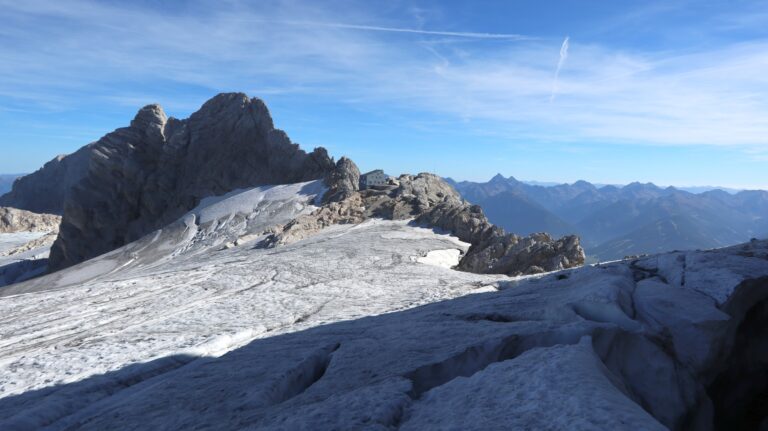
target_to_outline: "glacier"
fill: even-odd
[[[369,220],[358,224],[334,225],[298,242],[268,249],[259,242],[278,226],[312,210],[325,189],[320,181],[302,183],[240,190],[205,201],[177,221],[119,249],[58,272],[0,289],[0,429],[373,429],[711,429],[729,403],[713,392],[739,350],[739,336],[760,325],[768,294],[768,241],[756,241],[726,249],[670,253],[532,276],[481,275],[451,269],[470,246],[445,233],[406,221]],[[751,395],[726,386],[736,399]]]

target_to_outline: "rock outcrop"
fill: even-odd
[[[583,265],[585,261],[585,256],[578,237],[573,235],[555,239],[546,233],[534,233],[523,238],[513,233],[506,233],[502,228],[492,225],[487,219],[479,206],[463,203],[459,205],[450,205],[442,204],[434,207],[416,219],[416,223],[437,227],[451,232],[464,241],[474,244],[460,262],[459,269],[477,273],[500,273],[510,275],[532,274],[570,268]]]
[[[340,160],[336,167],[326,180],[329,190],[324,197],[325,205],[312,213],[300,216],[280,229],[265,240],[263,245],[272,246],[291,243],[308,237],[322,229],[334,224],[359,223],[371,217],[399,220],[414,218],[417,224],[438,228],[449,232],[472,245],[458,265],[458,269],[478,273],[516,275],[541,273],[584,265],[585,255],[577,236],[567,236],[557,240],[545,233],[536,233],[523,238],[490,224],[479,206],[467,204],[444,179],[432,174],[403,175],[396,179],[391,179],[387,186],[357,191],[356,181],[359,177],[359,171],[352,161],[345,158]]]
[[[70,190],[87,175],[93,144],[88,144],[70,155],[60,155],[48,162],[36,172],[16,179],[10,192],[0,196],[0,206],[11,207],[39,213],[62,215],[64,206],[64,201]]]
[[[352,196],[355,192],[359,190],[360,172],[356,164],[346,157],[340,158],[335,167],[328,175],[325,179],[326,184],[328,185],[329,189],[323,197],[323,203],[334,202],[339,202]]]
[[[216,95],[186,120],[167,118],[160,105],[150,105],[141,109],[128,127],[115,130],[91,145],[91,160],[87,175],[71,189],[64,203],[64,213],[59,236],[51,251],[49,270],[61,269],[117,248],[175,220],[198,204],[202,198],[257,185],[294,183],[326,177],[334,168],[333,162],[323,147],[306,154],[283,131],[276,129],[265,104],[258,98],[251,99],[241,92]]]
[[[330,226],[340,224],[353,224],[360,223],[366,220],[364,203],[359,194],[355,194],[341,202],[329,202],[311,213],[297,217],[282,227],[278,226],[272,234],[262,241],[261,246],[272,247],[293,243],[309,237]]]
[[[59,216],[50,214],[40,214],[14,208],[4,207],[0,207],[0,233],[29,232],[57,232],[61,219]]]
[[[546,233],[535,233],[525,237],[520,237],[511,233],[507,234],[502,231],[486,240],[474,246],[461,261],[459,268],[467,271],[479,273],[501,273],[509,275],[527,275],[554,271],[583,265],[585,261],[585,255],[577,236],[566,236],[556,240]]]

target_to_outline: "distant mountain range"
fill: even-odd
[[[599,187],[586,181],[548,186],[531,184],[498,174],[486,183],[448,180],[469,202],[481,205],[491,222],[520,235],[543,231],[557,235],[576,234],[580,236],[587,255],[596,260],[618,259],[625,256],[681,249],[702,249],[720,247],[746,241],[753,237],[768,237],[768,191],[739,191],[715,189],[694,193],[673,187],[662,188],[650,183],[633,183],[622,187],[610,185]]]
[[[696,194],[714,190],[720,190],[725,191],[731,194],[736,194],[744,189],[740,189],[717,186],[675,186],[679,190],[685,191]],[[518,180],[528,185],[551,186],[555,186],[563,184],[559,182],[553,182],[529,180]],[[592,183],[595,187],[600,188],[611,185],[620,188],[624,185],[616,184],[612,184]]]
[[[25,174],[0,174],[0,196],[10,191],[15,180],[17,178]]]

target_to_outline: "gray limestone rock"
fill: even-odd
[[[300,216],[278,229],[264,240],[261,245],[267,247],[289,244],[309,237],[317,233],[324,228],[332,225],[361,223],[366,220],[365,211],[361,197],[357,192],[348,198],[338,202],[330,202],[326,204],[309,214]]]
[[[94,144],[90,144],[69,155],[60,155],[48,162],[34,173],[18,178],[14,181],[12,190],[0,197],[0,206],[17,208],[38,213],[55,214],[62,215],[64,206],[64,201],[70,189],[87,175],[89,163]]]
[[[480,208],[467,204],[450,184],[434,174],[403,175],[376,189],[359,190],[360,171],[350,159],[342,158],[335,164],[322,147],[308,154],[292,143],[283,131],[275,129],[267,108],[261,100],[238,93],[226,93],[212,98],[186,120],[168,118],[159,105],[149,105],[141,109],[128,127],[118,129],[77,152],[18,182],[10,197],[20,199],[34,193],[24,184],[30,184],[42,190],[40,183],[57,183],[57,178],[66,176],[70,188],[55,195],[63,197],[63,218],[59,235],[51,251],[49,270],[61,269],[115,249],[174,221],[198,204],[202,198],[224,194],[236,189],[260,185],[293,183],[323,178],[329,188],[322,200],[324,206],[310,214],[301,216],[279,229],[263,243],[269,245],[285,244],[305,238],[331,224],[358,223],[372,217],[398,220],[413,219],[418,223],[449,231],[472,245],[458,267],[466,271],[515,275],[567,268],[584,264],[584,255],[576,236],[555,240],[544,233],[521,238],[490,224]],[[86,174],[79,171],[85,163],[88,167]]]
[[[52,232],[57,231],[61,220],[60,216],[49,214],[40,214],[14,208],[4,207],[0,207],[0,233],[29,232]]]
[[[359,191],[354,191],[350,184],[360,173],[351,161],[341,159],[329,182],[330,189],[324,197],[325,205],[311,214],[300,216],[267,238],[262,245],[273,246],[291,243],[309,237],[325,227],[335,224],[358,223],[373,217],[396,220],[415,218],[415,223],[441,229],[449,232],[472,245],[459,264],[458,269],[471,272],[516,275],[541,273],[584,265],[585,257],[577,236],[567,236],[556,240],[544,232],[523,237],[505,233],[503,229],[493,225],[488,221],[480,207],[463,201],[456,191],[441,178],[433,174],[403,175],[387,186]]]
[[[554,271],[584,265],[585,256],[578,237],[571,235],[556,240],[545,233],[537,233],[524,237],[520,237],[514,234],[505,234],[503,230],[497,228],[494,234],[484,241],[473,245],[459,264],[460,269],[478,273],[501,273],[509,275],[520,275]]]
[[[108,134],[92,145],[90,165],[87,175],[71,189],[64,204],[64,213],[59,236],[51,251],[49,270],[61,269],[115,249],[173,221],[198,204],[202,198],[256,185],[294,183],[326,177],[335,166],[323,147],[308,154],[291,141],[283,131],[275,129],[270,115],[263,101],[238,93],[224,93],[212,98],[186,120],[167,118],[160,105],[149,105],[141,109],[129,126]]]
[[[335,168],[328,175],[325,180],[326,184],[329,188],[323,198],[323,203],[334,202],[339,202],[350,197],[359,190],[360,172],[358,168],[353,161],[345,157],[341,157],[337,163]]]
[[[458,268],[464,270],[477,273],[498,273],[510,275],[529,274],[559,270],[584,265],[585,255],[577,236],[567,236],[557,240],[545,233],[532,234],[526,237],[520,237],[512,233],[506,233],[502,228],[492,225],[487,219],[479,206],[450,200],[433,206],[417,216],[416,223],[439,228],[450,232],[463,241],[471,243],[472,247],[462,259]]]
[[[440,228],[451,232],[463,241],[473,244],[479,244],[484,242],[489,238],[503,235],[500,228],[493,226],[486,218],[480,206],[476,205],[471,205],[463,203],[458,205],[447,203],[434,206],[428,211],[420,215],[416,219],[416,223]]]
[[[417,175],[402,175],[390,185],[378,189],[370,189],[360,192],[363,196],[369,216],[398,220],[416,217],[427,212],[436,205],[460,205],[463,201],[456,191],[439,176],[428,173],[421,173]]]

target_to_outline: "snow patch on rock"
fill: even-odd
[[[197,207],[189,212],[197,217],[198,224],[204,224],[237,214],[246,214],[252,217],[258,216],[257,210],[261,202],[268,201],[278,201],[295,200],[301,211],[311,211],[314,207],[315,198],[322,195],[327,189],[321,180],[284,185],[272,185],[235,190],[223,195],[204,198]],[[311,205],[300,205],[302,200]]]
[[[450,269],[458,265],[463,251],[456,249],[446,249],[444,250],[434,250],[427,252],[425,256],[417,257],[416,261],[420,263]]]

